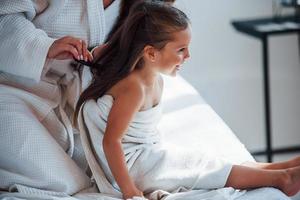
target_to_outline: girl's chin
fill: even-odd
[[[175,77],[177,74],[179,70],[177,67],[175,68],[171,71],[167,71],[161,72],[163,74],[168,76]]]
[[[176,77],[177,73],[178,73],[177,70],[175,70],[169,74],[169,76],[174,77]]]

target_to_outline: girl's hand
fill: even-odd
[[[82,40],[74,37],[68,36],[55,40],[53,43],[50,47],[48,51],[47,58],[54,59],[62,60],[74,58],[78,60],[91,61],[93,60],[93,56],[91,54],[87,49],[87,45],[86,45],[85,41]]]
[[[136,188],[135,188],[131,191],[127,192],[123,192],[123,197],[125,200],[129,199],[133,199],[133,197],[139,197],[144,198],[143,194],[144,193]]]
[[[128,200],[149,200],[147,198],[141,197],[135,197],[137,196],[133,197],[132,199],[125,199]]]

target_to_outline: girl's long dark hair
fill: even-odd
[[[96,100],[103,95],[113,86],[119,81],[126,77],[134,69],[141,68],[143,65],[142,53],[146,45],[150,45],[157,49],[162,49],[166,44],[168,42],[172,40],[172,33],[186,29],[188,27],[189,21],[186,15],[178,9],[162,2],[150,0],[139,0],[131,7],[128,15],[122,23],[110,37],[105,48],[101,51],[101,55],[98,55],[98,59],[94,62],[92,66],[93,80],[86,90],[83,91],[77,103],[74,118],[74,122],[76,121],[80,107],[86,101],[90,99]]]
[[[105,40],[105,43],[109,41],[112,36],[117,30],[124,22],[126,18],[129,14],[129,11],[133,4],[137,3],[139,1],[145,1],[143,0],[122,0],[121,2],[119,15],[117,19],[115,24],[113,26]],[[171,4],[175,2],[175,0],[151,0],[153,1],[162,2]]]

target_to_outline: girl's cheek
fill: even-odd
[[[180,55],[179,57],[178,55],[177,62],[181,62],[180,63],[184,60],[184,56],[182,55]]]

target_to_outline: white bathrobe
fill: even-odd
[[[118,15],[120,0],[116,0],[104,11],[102,0],[0,0],[0,7],[0,147],[0,188],[5,190],[14,191],[33,192],[30,188],[59,192],[63,194],[73,194],[92,185],[90,179],[86,174],[85,170],[87,166],[78,138],[74,133],[70,117],[73,113],[76,102],[81,91],[88,83],[90,76],[87,69],[83,69],[80,73],[74,70],[70,64],[71,60],[60,61],[46,59],[48,49],[56,39],[69,35],[85,40],[90,47],[102,44]]]

